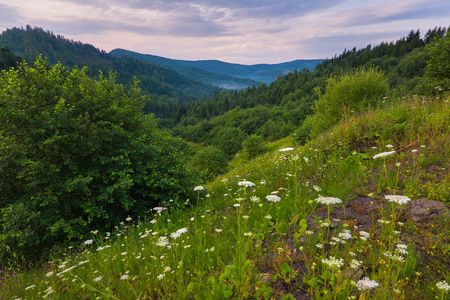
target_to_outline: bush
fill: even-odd
[[[225,154],[214,146],[207,146],[207,147],[200,149],[194,156],[192,160],[192,168],[198,173],[200,177],[206,181],[210,181],[214,179],[218,175],[225,173],[227,168],[227,158]]]
[[[75,70],[69,71],[59,64],[51,67],[42,59],[38,59],[31,68],[25,64],[18,68],[3,72],[0,81],[0,196],[1,221],[0,260],[6,261],[7,249],[25,261],[36,259],[42,253],[44,258],[54,244],[77,243],[92,229],[109,230],[129,215],[136,217],[143,216],[161,201],[188,197],[195,179],[185,166],[187,144],[158,130],[153,117],[142,113],[146,100],[135,85],[130,91],[116,84],[113,75],[94,81],[88,78],[84,71]]]
[[[212,144],[225,153],[228,159],[231,159],[238,151],[242,149],[242,143],[245,138],[245,134],[239,128],[229,127],[224,127],[216,132],[212,140]]]
[[[244,155],[247,159],[251,159],[260,155],[266,152],[267,150],[263,137],[254,134],[247,137],[247,138],[243,143],[243,151]]]
[[[376,68],[362,68],[353,73],[345,74],[339,77],[333,77],[328,79],[324,95],[319,93],[319,98],[314,106],[315,113],[311,121],[312,127],[312,136],[315,136],[321,132],[330,128],[341,120],[349,116],[353,113],[364,111],[377,105],[378,101],[386,94],[388,87],[384,74]]]
[[[448,30],[446,36],[440,39],[435,38],[434,43],[427,45],[426,48],[429,52],[432,57],[428,60],[426,70],[430,76],[440,80],[446,79],[450,79],[450,30]]]

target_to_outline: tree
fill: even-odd
[[[91,229],[109,230],[129,215],[137,217],[146,215],[150,209],[169,199],[184,200],[190,195],[195,178],[185,166],[188,148],[185,143],[157,129],[153,115],[143,115],[143,108],[146,101],[135,84],[130,91],[115,83],[114,75],[94,81],[87,76],[84,70],[67,70],[59,64],[51,67],[39,57],[31,68],[24,63],[18,68],[4,72],[0,79],[0,197],[1,220],[0,227],[0,261],[6,261],[7,253],[15,253],[26,261],[39,258],[41,253],[47,254],[52,245],[79,242]],[[7,247],[11,252],[3,251]]]
[[[427,63],[427,72],[433,77],[439,80],[450,79],[450,30],[448,30],[446,36],[440,39],[436,38],[434,39],[434,43],[427,45],[426,48],[430,53],[431,57]]]
[[[192,166],[203,179],[207,181],[213,180],[216,176],[222,174],[226,172],[228,162],[225,154],[214,146],[208,146],[199,150],[194,156],[191,162]]]

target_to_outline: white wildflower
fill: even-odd
[[[102,280],[103,278],[103,276],[100,276],[93,279],[94,282],[98,282]]]
[[[129,275],[124,275],[120,277],[120,280],[127,280],[129,277]]]
[[[377,154],[374,156],[373,155],[373,159],[376,159],[381,157],[385,157],[393,154],[397,152],[395,151],[391,151],[387,152],[384,152]]]
[[[243,181],[239,181],[238,184],[240,186],[247,187],[251,187],[256,185],[252,182],[245,180]]]
[[[361,262],[355,259],[351,259],[353,260],[350,262],[350,266],[352,269],[356,269],[360,267],[361,266]]]
[[[324,259],[320,260],[325,264],[332,268],[337,267],[335,268],[340,268],[344,263],[344,259],[337,259],[332,256],[331,255],[328,259]]]
[[[268,200],[266,201],[273,202],[278,202],[282,199],[281,198],[275,195],[267,195],[265,198]]]
[[[376,281],[372,280],[371,281],[368,277],[364,277],[366,278],[359,280],[360,281],[356,282],[356,285],[358,289],[359,290],[368,290],[376,287],[379,285]]]
[[[196,186],[194,189],[194,191],[199,191],[204,190],[204,187],[202,186]]]
[[[290,147],[286,148],[280,149],[277,151],[282,152],[291,151],[295,149],[296,148]]]
[[[332,197],[326,197],[320,196],[314,200],[316,201],[316,202],[327,205],[333,204],[337,204],[342,203],[342,200],[338,199],[340,198]]]
[[[445,281],[439,281],[441,282],[437,282],[436,285],[438,289],[448,291],[450,290],[450,285]]]
[[[388,202],[394,202],[400,205],[407,204],[407,203],[412,200],[408,197],[399,195],[385,195],[385,198],[388,199]]]

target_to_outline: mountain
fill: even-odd
[[[116,74],[117,82],[127,85],[132,83],[134,78],[140,81],[140,87],[145,94],[156,96],[165,96],[183,101],[202,99],[206,96],[212,95],[218,88],[210,84],[206,84],[181,75],[175,71],[163,67],[157,64],[146,62],[129,57],[117,57],[109,54],[89,44],[67,39],[60,35],[37,27],[28,26],[24,28],[14,28],[5,30],[0,36],[0,48],[6,46],[15,54],[20,56],[29,62],[33,61],[40,55],[47,58],[48,62],[52,64],[59,62],[68,67],[88,67],[88,74],[93,77],[99,76],[99,70],[106,74],[112,69]]]
[[[210,83],[226,89],[242,89],[250,86],[257,85],[262,82],[268,84],[272,82],[279,77],[298,70],[308,69],[312,71],[324,59],[308,60],[298,60],[277,64],[262,64],[248,65],[228,63],[216,60],[203,60],[195,61],[171,59],[153,55],[139,53],[122,49],[115,49],[110,52],[111,55],[118,57],[126,56],[157,64],[161,66],[175,70],[181,74],[205,83]]]

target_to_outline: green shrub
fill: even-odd
[[[198,173],[200,177],[207,181],[213,180],[216,176],[222,174],[226,172],[228,162],[225,154],[214,146],[208,146],[199,150],[194,156],[192,160],[192,168]]]
[[[230,127],[224,127],[216,132],[212,140],[212,144],[225,153],[226,157],[230,159],[240,150],[242,149],[242,143],[245,138],[245,133],[238,128]]]
[[[351,114],[367,110],[368,108],[376,106],[379,101],[386,94],[388,87],[384,74],[376,68],[362,68],[353,73],[348,73],[338,77],[328,78],[325,93],[319,94],[319,98],[314,106],[315,113],[311,121],[312,127],[312,136],[316,136],[321,132],[330,128],[341,120],[350,117]]]
[[[135,85],[130,91],[115,83],[114,75],[95,81],[89,79],[84,71],[75,70],[69,71],[59,64],[51,67],[43,59],[38,59],[31,68],[24,63],[20,68],[3,72],[0,81],[0,202],[1,215],[0,232],[0,260],[5,259],[6,249],[27,261],[38,258],[41,253],[45,256],[53,245],[77,242],[92,229],[109,230],[129,215],[134,217],[143,216],[161,201],[188,197],[195,179],[185,167],[187,145],[183,142],[157,130],[153,116],[142,114],[146,100]]]
[[[267,150],[263,137],[254,134],[247,137],[247,138],[243,143],[243,152],[245,156],[247,159],[251,159],[260,155],[266,152]]]
[[[429,52],[432,57],[428,60],[426,69],[428,73],[432,77],[442,80],[445,79],[450,79],[450,31],[447,31],[446,37],[439,39],[435,39],[433,43],[426,46],[426,48]]]

